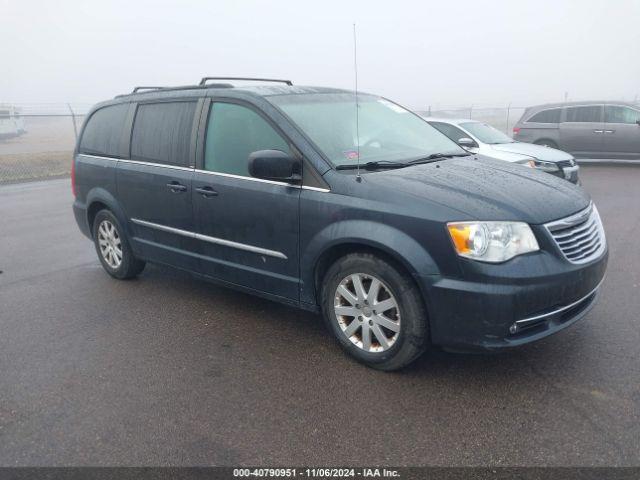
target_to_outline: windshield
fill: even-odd
[[[423,120],[409,111],[389,101],[376,96],[365,94],[358,94],[359,114],[358,125],[359,143],[357,139],[355,97],[353,93],[332,93],[330,94],[312,94],[282,95],[269,97],[269,101],[277,106],[297,124],[335,166],[350,165],[358,162],[358,142],[361,163],[380,161],[405,162],[421,158],[438,153],[459,155],[465,153],[461,148]]]
[[[477,122],[469,122],[460,124],[461,127],[465,129],[480,140],[482,142],[488,144],[496,144],[513,143],[514,140],[488,124]]]

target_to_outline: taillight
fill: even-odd
[[[75,171],[75,158],[72,158],[71,169],[71,187],[73,196],[75,197],[77,196],[76,192]]]
[[[520,133],[520,127],[514,127],[513,130],[513,135],[516,135]]]

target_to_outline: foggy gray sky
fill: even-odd
[[[205,75],[267,76],[292,79],[297,84],[353,87],[352,22],[357,22],[360,90],[383,94],[416,110],[431,105],[531,103],[561,100],[567,90],[571,99],[603,98],[632,100],[640,91],[640,0],[603,1],[473,0],[408,2],[399,0],[350,2],[345,0],[275,1],[69,1],[0,0],[1,36],[0,102],[96,102],[130,90],[135,85],[192,84]]]

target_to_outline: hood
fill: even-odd
[[[516,154],[525,155],[539,160],[555,162],[554,161],[570,160],[574,158],[570,154],[560,150],[539,145],[521,142],[513,142],[515,143],[497,144],[488,145],[492,148],[490,149],[500,152],[506,152]]]
[[[591,198],[580,188],[563,179],[523,166],[478,156],[447,159],[437,162],[398,169],[377,171],[363,175],[363,179],[379,199],[383,191],[387,199],[405,204],[409,195],[411,204],[433,209],[432,213],[445,221],[486,220],[522,221],[531,224],[540,224],[566,217],[587,207]],[[416,204],[414,200],[422,200],[422,204]]]
[[[531,155],[527,155],[520,153],[516,153],[494,149],[493,145],[487,144],[480,144],[479,148],[473,150],[469,150],[470,152],[494,159],[499,160],[510,162],[519,162],[533,159]]]

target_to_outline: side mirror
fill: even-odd
[[[639,118],[636,122],[640,127],[640,120]]]
[[[251,153],[248,158],[249,166],[248,164],[249,172],[255,178],[293,183],[298,183],[302,180],[301,169],[301,164],[300,160],[292,157],[287,153],[277,150],[260,150]]]
[[[476,142],[472,139],[467,137],[459,138],[457,142],[459,146],[466,148],[473,148],[478,146]]]

